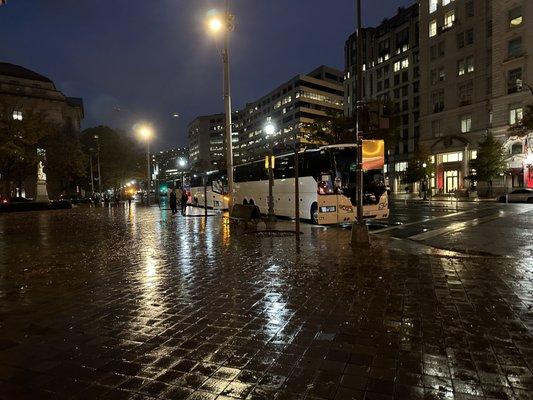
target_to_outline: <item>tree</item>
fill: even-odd
[[[4,196],[11,196],[11,185],[14,183],[20,183],[37,172],[37,167],[40,159],[37,153],[37,149],[44,146],[44,139],[49,136],[55,131],[56,127],[47,120],[44,114],[31,111],[23,114],[21,119],[14,119],[14,107],[0,104],[0,171],[1,191]]]
[[[98,140],[100,149],[100,162],[102,177],[102,189],[110,188],[117,189],[121,187],[124,183],[133,179],[145,180],[147,178],[146,165],[146,157],[143,148],[131,137],[123,133],[106,126],[97,126],[99,127],[89,128],[82,132],[81,139],[82,147],[88,159],[91,152],[96,156],[96,143],[95,136],[98,136]],[[95,169],[97,164],[92,164]],[[89,168],[87,161],[86,168]]]
[[[405,174],[405,183],[415,183],[425,181],[434,171],[434,166],[431,162],[430,158],[431,154],[425,147],[421,146],[414,152],[413,157],[408,163]]]
[[[72,183],[86,175],[85,166],[87,162],[87,157],[82,150],[78,134],[70,126],[65,126],[52,135],[45,139],[46,157],[44,164],[44,171],[47,175],[56,179],[59,181],[59,188],[60,192],[66,191],[70,190]]]
[[[361,125],[360,129],[363,133],[363,139],[377,139],[384,140],[387,148],[393,148],[397,143],[399,139],[399,126],[398,119],[394,114],[394,103],[388,100],[384,101],[373,100],[363,104],[361,112]],[[306,137],[309,141],[316,142],[323,144],[330,144],[353,143],[355,140],[355,134],[357,126],[357,118],[355,114],[352,116],[345,116],[340,110],[336,112],[330,112],[324,117],[315,119],[314,122],[305,125]]]
[[[479,148],[477,154],[477,158],[471,161],[471,165],[476,171],[476,180],[488,183],[490,195],[492,196],[492,181],[505,171],[507,166],[505,158],[503,145],[493,137],[492,133],[488,132],[485,139],[479,143]]]

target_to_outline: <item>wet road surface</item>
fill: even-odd
[[[219,216],[207,218],[171,216],[169,211],[142,207],[97,209],[78,207],[74,210],[0,215],[0,399],[8,399],[384,399],[531,399],[533,395],[533,258],[466,255],[437,250],[426,253],[397,250],[393,230],[376,235],[371,250],[353,249],[349,244],[349,230],[303,227],[300,247],[290,235],[257,235],[229,225]],[[407,209],[394,214],[409,223],[419,214]],[[489,205],[474,212],[482,218],[494,214]],[[455,222],[472,221],[463,214],[458,214]],[[414,223],[411,236],[423,233]]]

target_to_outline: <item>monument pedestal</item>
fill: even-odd
[[[35,201],[40,202],[48,202],[49,200],[48,194],[47,192],[46,181],[44,180],[39,180],[37,181],[36,192]]]

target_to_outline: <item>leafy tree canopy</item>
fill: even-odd
[[[12,182],[20,182],[25,180],[29,176],[36,173],[38,163],[40,159],[37,153],[37,148],[44,147],[46,138],[57,132],[57,126],[47,121],[45,115],[37,112],[25,112],[21,120],[13,118],[14,107],[0,103],[0,175],[3,185],[3,195],[9,195],[9,187]]]
[[[399,120],[394,114],[394,104],[390,101],[378,101],[377,100],[364,103],[360,112],[361,116],[361,128],[364,139],[379,139],[384,140],[387,148],[392,148],[398,143],[399,137]],[[324,117],[315,119],[315,121],[305,126],[307,140],[324,144],[354,143],[357,124],[357,115],[345,116],[340,110],[336,112],[330,112]]]
[[[503,145],[489,132],[484,140],[479,143],[479,148],[477,154],[477,158],[471,161],[471,165],[476,171],[476,180],[490,183],[490,182],[506,170],[506,164]]]
[[[83,150],[88,156],[92,154],[95,178],[97,178],[96,165],[98,146],[99,146],[101,174],[102,174],[102,189],[114,188],[118,188],[126,182],[132,179],[136,179],[143,180],[147,178],[146,165],[146,154],[144,148],[133,138],[121,132],[106,126],[97,126],[99,127],[89,128],[82,132],[81,141]],[[90,168],[87,162],[86,169]],[[98,136],[98,140],[94,137]]]
[[[414,152],[412,159],[408,163],[407,168],[405,174],[405,183],[413,183],[420,182],[424,180],[431,175],[434,171],[434,165],[430,161],[431,153],[425,147],[421,146]]]
[[[531,104],[526,107],[522,120],[515,124],[509,127],[509,133],[514,134],[520,136],[525,136],[533,131],[533,104]]]

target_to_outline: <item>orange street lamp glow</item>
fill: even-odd
[[[223,25],[221,20],[219,19],[221,18],[213,17],[208,21],[209,29],[213,32],[218,32],[222,29]]]

